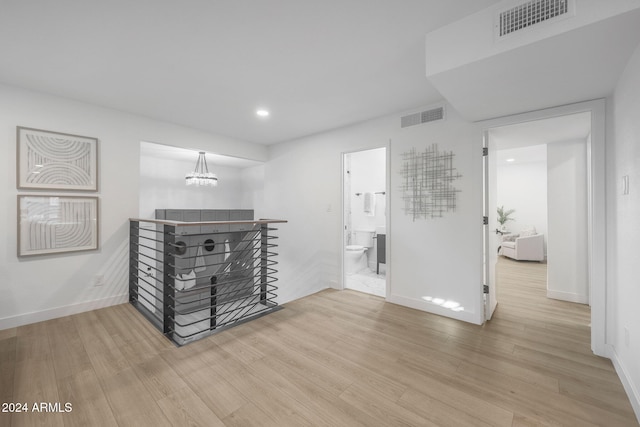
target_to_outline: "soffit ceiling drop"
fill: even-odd
[[[112,108],[252,142],[267,144],[289,140],[385,115],[392,114],[439,102],[443,98],[424,76],[424,34],[499,2],[495,0],[378,0],[328,0],[314,3],[291,0],[179,1],[167,0],[86,2],[78,0],[36,1],[2,0],[0,10],[0,82]],[[260,107],[271,112],[269,119],[256,118],[255,112]]]
[[[640,42],[640,8],[612,17],[513,49],[434,73],[427,78],[463,117],[473,122],[488,119],[609,96],[613,91],[617,81],[632,54]],[[474,37],[471,32],[466,37]]]

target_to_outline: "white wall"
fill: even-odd
[[[350,154],[351,160],[351,189],[350,196],[352,212],[352,230],[374,230],[378,227],[384,227],[386,224],[386,199],[385,195],[375,195],[375,216],[369,216],[364,213],[364,193],[369,192],[373,193],[386,191],[386,148],[370,150],[356,152]],[[355,193],[362,193],[357,197]]]
[[[253,174],[240,168],[217,165],[209,161],[209,169],[217,175],[219,182],[217,187],[185,186],[185,174],[193,170],[198,155],[195,151],[193,159],[175,158],[154,155],[155,150],[147,147],[154,144],[142,142],[140,156],[140,218],[154,218],[155,209],[235,209],[240,208],[253,209],[253,194],[261,191],[263,176]],[[258,166],[256,172],[263,167]]]
[[[608,329],[607,340],[612,345],[613,361],[633,404],[636,414],[640,421],[640,337],[640,288],[639,284],[640,270],[640,176],[640,95],[640,45],[630,60],[617,85],[611,106],[613,113],[610,118],[609,140],[607,144],[607,224],[607,241],[608,255],[607,259],[608,303]],[[622,178],[629,175],[629,195],[622,194]]]
[[[391,239],[390,260],[391,274],[390,301],[466,321],[479,323],[483,321],[481,286],[483,270],[482,265],[482,150],[479,129],[460,118],[456,111],[448,106],[446,120],[395,131],[391,146],[391,194],[390,207],[391,225],[389,234]],[[439,150],[454,152],[453,165],[462,176],[452,184],[461,192],[457,194],[456,211],[443,214],[442,218],[419,220],[405,214],[401,191],[402,181],[401,170],[403,163],[402,154],[415,147],[419,153],[436,142]],[[436,302],[425,301],[424,297],[431,298]],[[451,304],[450,309],[441,304]]]
[[[270,147],[270,159],[265,166],[264,207],[271,216],[290,221],[280,227],[278,244],[279,262],[279,302],[283,303],[318,291],[328,287],[341,288],[342,218],[341,195],[342,153],[364,149],[384,147],[388,144],[390,132],[399,122],[398,117],[388,117],[370,122],[289,142],[274,145]]]
[[[273,146],[270,159],[265,168],[265,204],[274,215],[290,220],[286,227],[282,227],[280,243],[280,301],[287,301],[331,286],[339,288],[342,244],[341,217],[341,154],[345,152],[386,146],[391,139],[389,154],[391,167],[388,172],[390,181],[387,191],[389,207],[389,226],[387,232],[390,248],[388,255],[388,274],[391,278],[390,301],[476,323],[481,323],[482,229],[480,224],[482,200],[482,179],[481,146],[473,143],[482,140],[476,126],[463,121],[453,109],[448,109],[446,121],[400,129],[400,114],[291,142]],[[422,149],[436,141],[442,150],[454,150],[455,164],[462,176],[455,184],[460,190],[457,211],[436,219],[414,221],[404,214],[400,191],[401,154],[413,147]],[[465,309],[457,312],[423,300],[424,295],[460,303]]]
[[[547,145],[548,187],[548,240],[547,297],[582,303],[589,303],[589,289],[587,244],[588,240],[587,231],[587,149],[586,140],[577,140],[573,141],[555,142]]]
[[[248,167],[241,170],[240,177],[242,190],[240,196],[240,204],[235,207],[242,209],[254,209],[254,218],[273,218],[269,212],[265,211],[264,204],[264,177],[265,165],[260,165],[258,166]]]
[[[514,233],[518,233],[527,226],[534,226],[539,234],[543,234],[545,239],[545,252],[546,254],[547,228],[547,179],[546,144],[541,144],[536,146],[501,150],[497,153],[499,158],[515,158],[514,163],[499,163],[496,169],[497,179],[497,206],[502,206],[506,209],[515,209],[515,212],[510,216],[514,219],[505,224],[508,231]],[[527,161],[526,158],[543,159],[534,161]]]
[[[139,141],[152,141],[191,148],[182,144],[199,147],[209,152],[264,161],[268,155],[265,147],[214,135],[175,125],[48,95],[0,85],[0,157],[1,161],[0,199],[4,202],[0,212],[0,233],[3,237],[0,246],[0,312],[0,329],[60,316],[125,301],[127,292],[128,240],[128,218],[139,216],[139,174],[140,166]],[[18,259],[16,252],[17,235],[16,230],[16,125],[95,137],[99,139],[100,178],[98,195],[100,199],[100,249],[96,251]],[[96,274],[105,274],[105,286],[94,287],[91,282]]]

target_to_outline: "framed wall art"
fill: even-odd
[[[98,231],[99,225],[98,197],[66,196],[34,195],[18,195],[18,256],[27,256],[93,250],[98,249],[99,241]]]
[[[98,140],[94,138],[22,127],[17,127],[17,189],[62,190],[85,191],[97,191],[98,185]]]

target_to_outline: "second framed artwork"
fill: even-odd
[[[95,138],[23,127],[17,127],[17,185],[18,189],[81,191],[98,191],[98,140]]]
[[[38,255],[91,250],[96,250],[99,246],[99,238],[98,234],[99,226],[99,210],[98,197],[34,195],[19,195],[18,200],[18,256]]]

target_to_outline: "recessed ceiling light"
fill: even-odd
[[[260,117],[265,117],[269,116],[269,111],[268,111],[264,109],[258,109],[256,112],[256,114]]]
[[[516,160],[513,158],[508,158],[510,159],[506,159],[506,162],[513,162]]]

